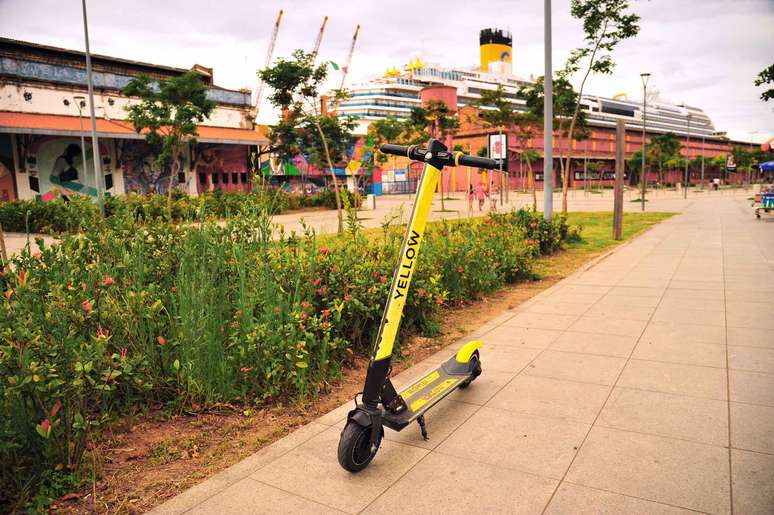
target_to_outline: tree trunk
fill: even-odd
[[[527,160],[527,164],[531,185],[533,204],[533,211],[536,211],[537,207],[537,200],[535,178],[531,164],[531,161]]]
[[[326,158],[332,178],[334,186],[335,196],[337,208],[338,224],[338,233],[343,233],[343,217],[340,194],[338,182],[332,163],[327,142],[321,127],[315,119],[315,125],[321,138]]]
[[[176,169],[178,166],[178,149],[177,145],[173,148],[172,165],[170,171],[170,176],[168,185],[167,198],[167,202],[169,211],[170,219],[172,218],[172,191],[174,179],[178,173]]]

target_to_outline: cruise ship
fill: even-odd
[[[423,87],[441,85],[452,86],[457,89],[457,102],[459,107],[478,101],[482,90],[493,90],[502,85],[506,97],[513,103],[515,111],[526,111],[525,102],[517,97],[520,87],[534,85],[534,77],[525,78],[512,75],[512,37],[510,33],[497,29],[485,29],[480,32],[480,65],[477,69],[448,68],[435,63],[424,63],[419,59],[411,59],[402,71],[396,68],[388,69],[384,76],[367,82],[353,85],[349,88],[351,97],[337,106],[337,115],[354,117],[358,124],[356,133],[365,134],[371,122],[391,115],[403,120],[409,116],[412,107],[421,105],[420,92]],[[690,133],[691,138],[716,137],[724,135],[717,132],[710,118],[700,108],[683,105],[675,105],[660,101],[647,101],[646,123],[648,132],[671,132],[684,136]],[[628,130],[643,130],[642,101],[632,101],[625,98],[609,98],[592,95],[582,95],[581,106],[590,125],[614,127],[619,119],[625,120]]]

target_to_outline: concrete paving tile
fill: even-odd
[[[729,368],[733,369],[769,373],[774,375],[774,348],[760,348],[741,346],[734,346],[728,345],[729,364]]]
[[[378,454],[367,468],[357,474],[352,474],[346,471],[338,464],[336,453],[341,430],[335,427],[331,427],[258,471],[249,477],[269,485],[339,510],[354,513],[363,509],[422,458],[429,451],[413,446],[400,444],[389,440],[383,440]]]
[[[774,304],[762,303],[757,304],[751,303],[744,303],[742,306],[741,303],[729,303],[726,310],[727,325],[734,327],[765,329],[769,330],[770,338],[768,339],[774,340]]]
[[[644,287],[615,286],[608,291],[608,296],[646,297],[659,298],[664,294],[664,288]]]
[[[149,512],[150,515],[178,515],[187,512],[202,503],[226,489],[232,484],[228,481],[213,479],[211,478],[190,488],[182,493],[170,499]]]
[[[635,358],[657,361],[724,368],[726,367],[726,346],[711,343],[684,341],[655,340],[649,338],[640,340],[631,356]]]
[[[616,387],[597,420],[597,425],[632,431],[695,441],[720,446],[728,446],[728,414],[726,401],[704,399],[671,394]]]
[[[684,280],[675,278],[669,284],[669,289],[705,290],[723,291],[724,285],[722,280],[701,281],[691,280]]]
[[[564,418],[581,422],[592,423],[604,404],[610,390],[609,386],[599,385],[534,376],[524,375],[519,375],[510,382],[487,403],[488,407],[546,417]]]
[[[705,309],[694,309],[690,307],[678,307],[666,305],[660,305],[653,315],[652,321],[657,322],[661,322],[681,324],[687,321],[699,322],[703,325],[716,326],[721,328],[725,328],[725,317],[723,311],[712,311]]]
[[[654,312],[654,307],[640,306],[635,306],[623,304],[615,301],[606,301],[607,297],[591,307],[584,315],[590,317],[598,317],[615,318],[635,320],[641,320],[648,321]]]
[[[615,305],[636,307],[649,308],[655,308],[661,302],[661,296],[649,296],[617,295],[609,294],[598,301],[597,305]]]
[[[429,439],[423,440],[418,424],[413,424],[398,432],[385,429],[385,439],[428,449],[435,448],[458,427],[468,419],[480,407],[473,404],[445,399],[426,412],[425,418]]]
[[[605,285],[575,285],[570,282],[560,288],[560,291],[564,293],[581,294],[596,294],[603,295],[608,292],[611,288],[611,286]]]
[[[434,451],[460,457],[557,479],[561,478],[571,461],[590,426],[579,422],[540,417],[485,407],[476,413]]]
[[[721,326],[690,323],[683,323],[661,322],[651,321],[643,332],[640,341],[672,341],[676,342],[687,341],[695,341],[719,344],[725,344],[725,329]]]
[[[566,331],[553,343],[548,347],[552,350],[621,357],[628,357],[631,353],[637,341],[637,336],[623,336],[604,334],[586,333]]]
[[[563,481],[545,512],[546,515],[563,515],[567,514],[580,515],[616,515],[620,514],[635,515],[685,515],[694,514],[695,512],[629,496],[586,487],[569,483]]]
[[[730,400],[740,402],[764,405],[774,407],[774,374],[770,374],[735,370],[730,370]]]
[[[510,514],[514,513],[539,514],[549,500],[558,481],[462,458],[432,452],[421,461],[363,512],[367,514],[392,514],[397,512],[454,514],[491,513]]]
[[[610,334],[624,336],[639,336],[648,322],[644,320],[631,320],[618,318],[602,317],[582,316],[576,322],[569,326],[568,330],[572,331],[593,333]]]
[[[520,327],[516,327],[509,325],[502,325],[481,336],[481,339],[485,342],[485,346],[492,344],[496,344],[508,346],[524,347],[536,349],[543,349],[547,347],[561,335],[562,331],[555,330]]]
[[[727,398],[726,370],[717,368],[631,359],[625,367],[617,384],[619,386],[683,395],[722,400]]]
[[[613,385],[626,362],[624,358],[554,351],[544,351],[524,372],[524,374],[574,381],[606,385]]]
[[[732,402],[730,406],[731,430],[731,444],[734,448],[774,454],[774,407],[738,403]]]
[[[670,289],[665,290],[664,296],[664,300],[680,300],[689,302],[698,299],[711,299],[717,301],[724,301],[725,298],[723,289],[713,290],[679,289]]]
[[[580,315],[587,311],[591,305],[590,303],[582,303],[584,304],[565,302],[551,302],[547,300],[527,307],[523,312],[530,313],[557,314],[564,315]]]
[[[771,330],[749,328],[727,327],[727,345],[734,346],[738,345],[752,347],[759,347],[774,348],[774,337]]]
[[[572,293],[566,293],[561,290],[559,290],[550,296],[550,302],[565,303],[575,303],[589,306],[602,298],[603,294],[596,293],[592,294]]]
[[[725,292],[727,302],[751,302],[770,303],[774,303],[774,292],[762,291],[755,291],[735,289],[733,284],[729,284]]]
[[[659,304],[659,309],[670,310],[690,309],[720,312],[725,311],[725,300],[721,297],[706,297],[701,295],[697,295],[690,298],[677,296],[664,297]],[[699,318],[703,320],[704,316]]]
[[[739,514],[760,515],[769,515],[774,512],[774,456],[733,449],[731,453],[733,498],[734,512]]]
[[[502,372],[489,369],[485,360],[482,364],[483,371],[481,375],[475,379],[467,389],[457,389],[448,396],[448,399],[452,400],[481,406],[486,404],[497,392],[515,376],[515,372]]]
[[[566,477],[568,482],[615,492],[710,513],[730,513],[729,470],[728,450],[724,448],[669,438],[623,431],[595,426],[581,448]]]
[[[192,515],[207,515],[213,513],[244,514],[282,514],[286,513],[303,514],[341,514],[342,512],[293,494],[272,487],[250,478],[246,478],[235,484],[187,512]]]
[[[577,315],[562,315],[533,313],[520,313],[504,323],[505,326],[533,328],[559,330],[563,330],[570,326],[577,318]]]
[[[293,431],[286,436],[263,448],[257,452],[215,475],[212,479],[226,481],[232,483],[242,479],[257,471],[262,467],[270,463],[282,455],[312,438],[316,435],[327,429],[327,426],[313,421]]]
[[[520,347],[515,347],[511,345],[507,345],[489,344],[486,348],[481,350],[481,356],[482,366],[488,370],[515,373],[521,370],[542,351],[536,349]]]
[[[348,412],[355,408],[355,403],[352,401],[348,401],[335,409],[316,419],[316,422],[322,424],[330,426],[334,426],[347,418]]]

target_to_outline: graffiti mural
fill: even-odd
[[[97,193],[94,172],[92,147],[87,139],[83,150],[80,138],[52,136],[35,136],[29,140],[24,152],[24,167],[28,175],[29,187],[38,199],[45,201],[58,196],[83,195],[96,197]],[[110,153],[106,144],[100,141],[101,168],[104,175],[105,192],[109,195],[113,185],[113,180]]]
[[[14,167],[11,140],[10,135],[4,134],[0,134],[0,201],[10,201],[15,200],[16,196],[14,184]]]
[[[217,190],[228,191],[249,191],[250,187],[248,169],[248,156],[247,147],[242,145],[231,145],[203,144],[196,145],[196,157],[192,167],[197,181],[197,189],[199,193]]]
[[[126,140],[119,143],[119,158],[123,173],[125,192],[142,194],[155,193],[166,193],[169,187],[169,182],[171,171],[171,164],[167,164],[162,167],[158,165],[155,154],[144,140]],[[173,178],[172,187],[176,188],[181,185],[185,186],[185,172],[180,172]]]

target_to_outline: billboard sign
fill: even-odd
[[[507,150],[507,134],[490,134],[488,137],[488,152],[489,158],[498,162],[498,170],[508,171]]]

